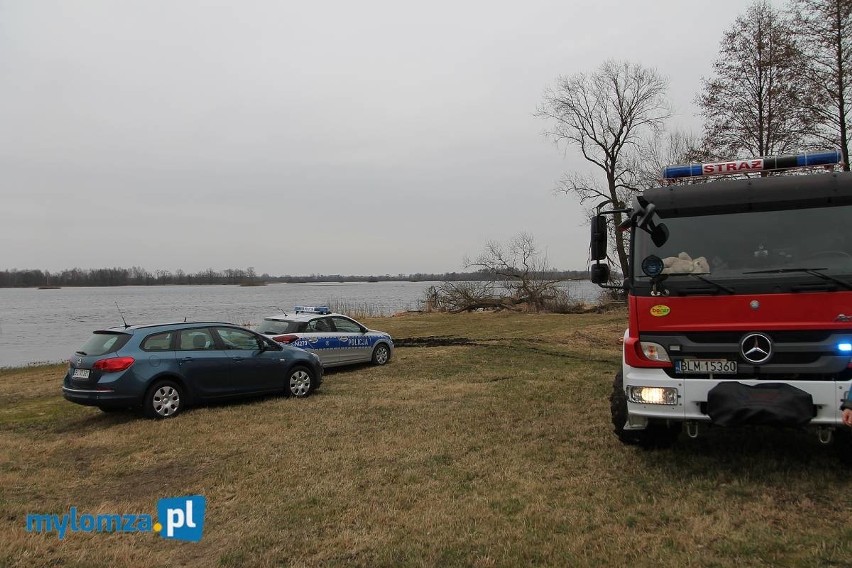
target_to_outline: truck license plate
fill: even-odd
[[[683,374],[737,374],[737,361],[719,360],[693,359],[683,359],[675,361],[675,372]]]
[[[72,378],[77,379],[88,379],[90,371],[86,369],[75,369],[72,375]]]

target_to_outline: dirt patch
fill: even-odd
[[[394,347],[437,347],[467,345],[478,345],[477,342],[465,337],[443,336],[430,336],[426,337],[422,337],[394,339]]]
[[[154,501],[159,498],[174,493],[178,494],[200,484],[205,475],[206,464],[195,463],[189,459],[175,458],[174,460],[161,463],[156,463],[136,468],[133,472],[121,477],[102,480],[97,484],[97,490],[102,500],[117,502],[124,501],[147,500]],[[78,497],[79,501],[92,490],[89,483],[79,486],[81,493]]]

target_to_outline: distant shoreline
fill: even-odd
[[[350,275],[328,274],[272,276],[268,274],[256,275],[253,270],[230,269],[220,272],[209,270],[193,274],[189,274],[179,270],[175,273],[159,270],[153,273],[140,268],[127,269],[112,268],[88,270],[75,269],[54,273],[38,270],[12,270],[0,271],[0,288],[22,288],[55,289],[71,287],[101,287],[187,285],[215,285],[260,286],[278,283],[303,284],[309,283],[408,282],[485,281],[502,279],[495,275],[482,272],[454,272],[438,274],[424,273],[389,275]],[[588,280],[588,271],[552,271],[542,274],[542,279],[568,281]]]

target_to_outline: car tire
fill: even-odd
[[[292,368],[289,372],[287,377],[286,392],[288,396],[292,396],[298,398],[303,398],[308,396],[314,389],[316,382],[315,373],[309,368],[305,366],[299,365]]]
[[[157,382],[147,391],[143,404],[143,411],[146,417],[156,419],[162,419],[173,418],[181,412],[185,404],[185,399],[183,389],[177,382],[170,380],[162,380]]]
[[[670,423],[650,422],[644,430],[629,430],[625,429],[628,416],[627,401],[623,386],[623,376],[620,371],[615,377],[613,383],[613,388],[610,398],[611,413],[614,432],[621,442],[627,445],[637,445],[646,449],[659,448],[668,448],[675,443],[682,429],[682,425],[678,423]]]
[[[389,362],[391,357],[390,350],[388,346],[384,343],[380,343],[374,348],[371,361],[375,365],[383,365]]]

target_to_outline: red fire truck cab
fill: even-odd
[[[606,264],[607,217],[617,213],[625,218],[619,229],[630,231],[629,269],[624,279],[629,309],[629,326],[624,335],[622,368],[615,378],[611,400],[612,418],[616,434],[624,443],[652,446],[670,446],[685,427],[690,437],[696,437],[703,425],[734,426],[742,425],[815,426],[823,443],[831,440],[834,430],[842,424],[840,407],[849,392],[852,379],[852,172],[821,172],[802,175],[774,175],[665,186],[646,190],[626,209],[599,210],[592,222],[592,281],[605,286],[610,274]],[[773,170],[791,165],[809,166],[839,162],[838,152],[737,161],[726,164],[698,164],[666,168],[664,175],[670,178]]]

